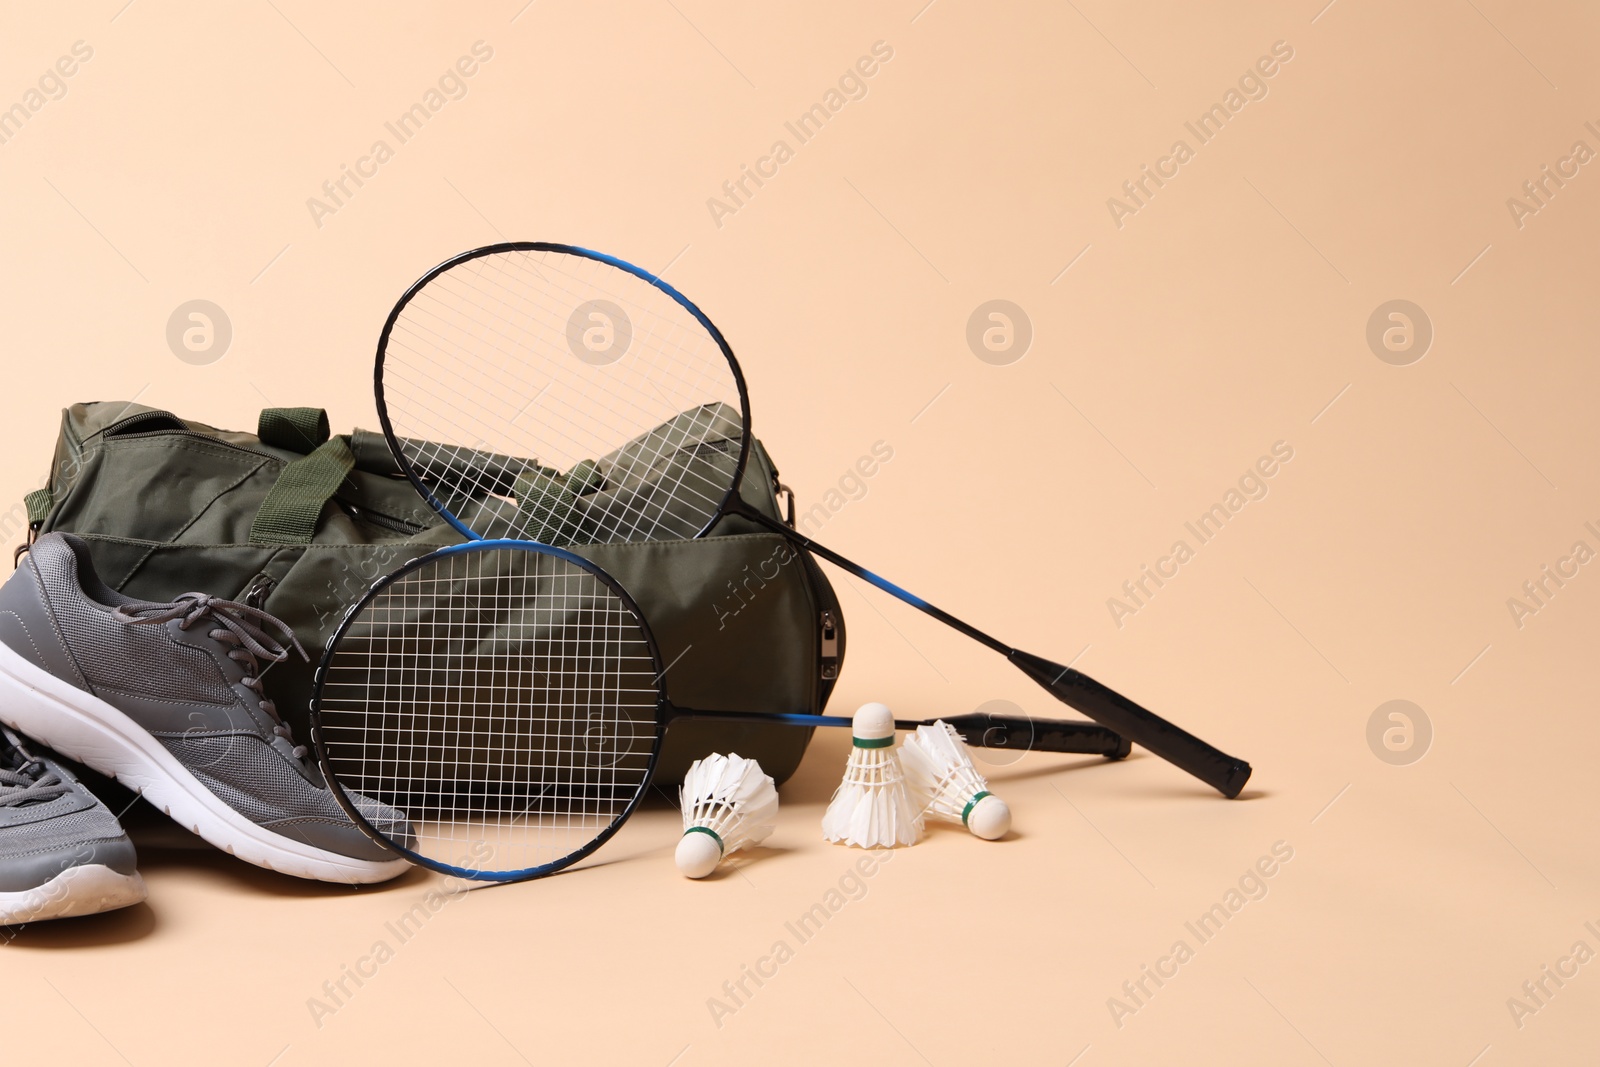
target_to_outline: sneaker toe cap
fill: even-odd
[[[123,875],[133,875],[136,871],[136,851],[131,841],[124,836],[64,844],[58,847],[15,854],[0,854],[0,892],[22,892],[44,886],[70,867],[103,866]]]
[[[397,859],[396,855],[389,847],[374,840],[366,830],[347,818],[300,818],[280,821],[267,826],[276,832],[297,838],[317,848],[351,859],[373,862],[383,862]],[[409,849],[415,846],[415,837],[407,817],[397,809],[357,794],[352,794],[351,798],[366,820],[383,838],[399,847]]]

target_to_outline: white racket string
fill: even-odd
[[[347,624],[327,660],[318,705],[319,729],[331,774],[345,790],[398,808],[411,822],[414,854],[442,864],[496,872],[516,872],[553,865],[587,849],[622,817],[645,787],[657,735],[658,680],[646,633],[628,605],[590,571],[552,555],[502,547],[441,554],[400,575],[368,597]]]
[[[693,537],[711,523],[731,490],[743,444],[744,409],[735,370],[715,339],[696,316],[664,290],[621,268],[584,255],[556,250],[502,249],[457,262],[415,290],[398,309],[385,339],[382,372],[384,415],[411,470],[447,508],[473,509],[463,520],[479,534],[601,542]],[[563,527],[539,499],[517,501],[519,479],[568,470],[585,460],[602,461],[602,485],[574,485],[573,513]],[[610,347],[586,344],[590,331],[610,331]]]

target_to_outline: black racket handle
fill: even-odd
[[[1008,748],[1056,753],[1102,755],[1112,759],[1121,759],[1130,752],[1129,742],[1107,727],[1094,723],[1069,720],[1035,720],[1027,718],[997,717],[974,713],[944,718],[970,745],[989,748]],[[735,723],[780,724],[797,726],[851,728],[852,717],[790,713],[765,713],[721,710],[713,711],[685,709],[666,704],[664,710],[667,721],[683,718]],[[938,720],[897,720],[894,727],[901,731],[913,731],[922,726],[933,726]]]
[[[1131,752],[1131,743],[1107,727],[1091,722],[1005,717],[974,713],[965,715],[947,717],[942,720],[955,729],[969,745],[993,749],[1006,748],[1039,752],[1094,754],[1120,761]]]
[[[1130,699],[1075,670],[1015,649],[1008,654],[1010,661],[1059,700],[1190,773],[1229,798],[1238,797],[1253,770],[1247,761],[1228,755],[1146,709]]]

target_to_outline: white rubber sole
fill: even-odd
[[[141,903],[146,899],[146,886],[140,874],[125,875],[102,865],[82,865],[65,869],[48,883],[26,891],[0,893],[0,925],[15,925],[102,913]]]
[[[8,646],[0,642],[0,721],[73,759],[122,782],[209,843],[249,863],[295,877],[353,884],[375,883],[391,879],[411,868],[408,860],[366,861],[342,856],[278,834],[256,825],[213,794],[147,731],[115,707],[28,662]]]

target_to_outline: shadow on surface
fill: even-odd
[[[194,880],[219,886],[230,891],[282,898],[322,899],[333,896],[344,896],[360,890],[363,894],[384,893],[412,889],[431,876],[423,868],[410,868],[396,878],[381,883],[360,885],[302,879],[255,866],[206,846],[202,848],[179,848],[153,847],[146,845],[139,849],[139,868],[148,878],[166,871],[183,870]]]
[[[159,925],[155,911],[145,902],[133,906],[101,914],[31,923],[12,927],[0,927],[0,947],[57,951],[76,948],[97,947],[129,943],[141,940],[153,933]]]

